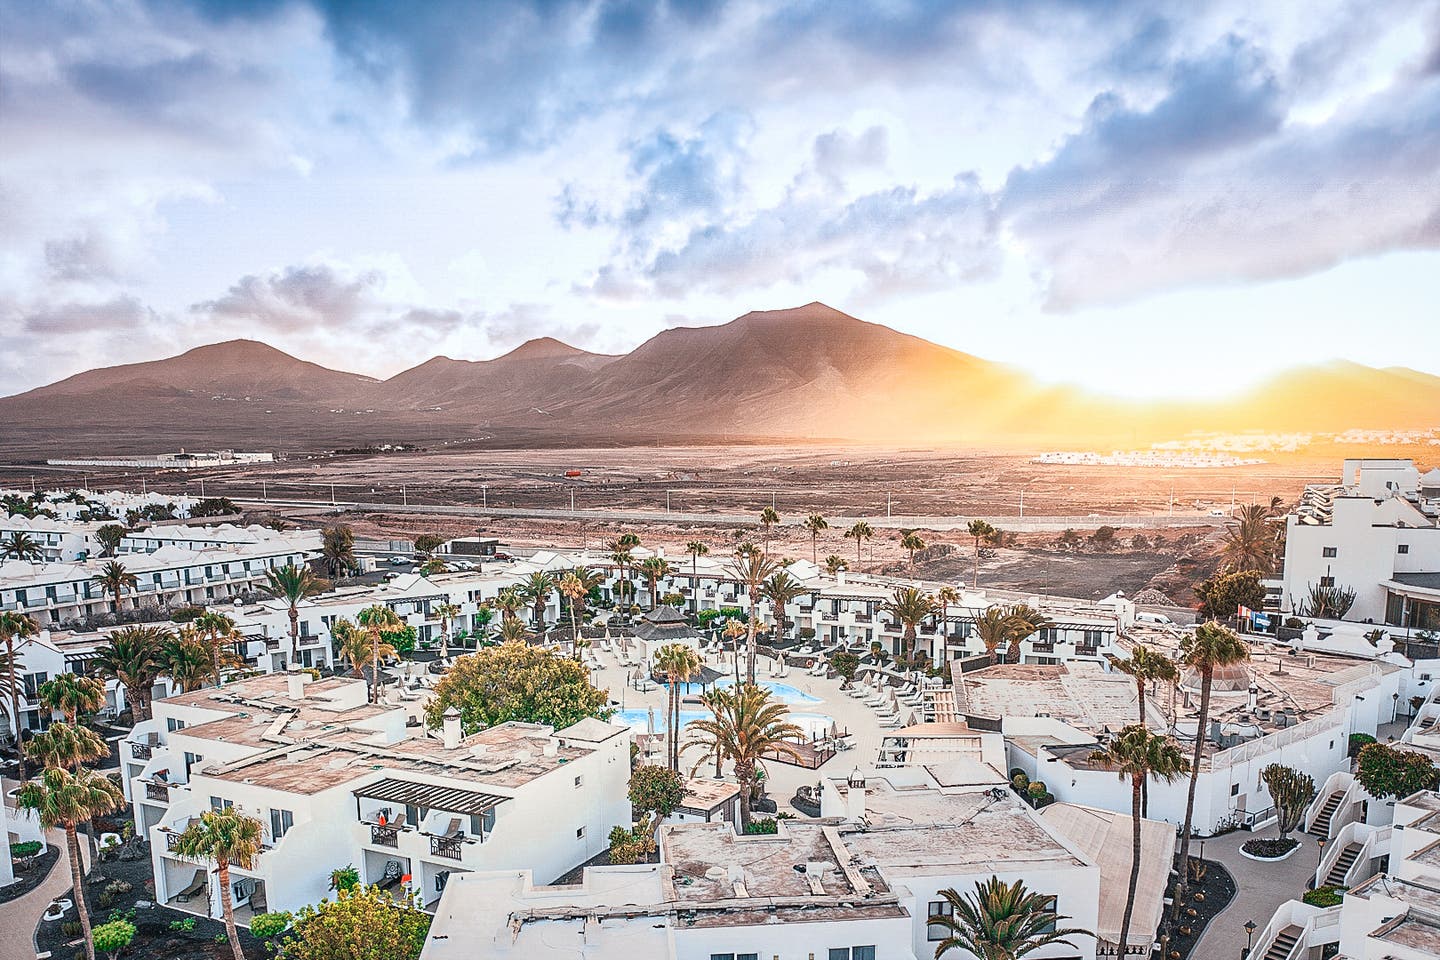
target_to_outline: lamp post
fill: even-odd
[[[1241,955],[1242,960],[1249,955],[1252,948],[1253,937],[1254,933],[1257,928],[1257,925],[1252,918],[1243,925],[1247,935],[1247,943],[1245,948]]]
[[[1317,842],[1319,849],[1319,855],[1317,863],[1317,871],[1323,863],[1324,854],[1324,850],[1327,843],[1327,839],[1322,837],[1317,840]]]

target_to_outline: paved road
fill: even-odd
[[[63,832],[50,831],[46,839],[60,849],[60,855],[47,878],[39,887],[23,897],[0,906],[0,960],[23,960],[34,956],[32,934],[47,906],[55,897],[71,889],[71,867]],[[88,856],[82,836],[81,845],[82,859]]]
[[[1229,870],[1237,885],[1237,897],[1207,927],[1193,954],[1194,960],[1236,960],[1246,945],[1245,921],[1254,920],[1258,935],[1268,923],[1279,906],[1287,901],[1301,898],[1316,866],[1320,851],[1313,837],[1300,835],[1301,848],[1287,860],[1276,863],[1262,863],[1245,858],[1239,851],[1240,845],[1255,835],[1243,830],[1222,837],[1205,841],[1205,859],[1220,861]],[[1273,829],[1259,835],[1273,836]]]

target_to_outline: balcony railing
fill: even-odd
[[[167,850],[175,850],[179,845],[181,834],[172,830],[166,832],[166,844]]]
[[[1075,650],[1077,656],[1097,656],[1099,652],[1098,646],[1080,644],[1076,646]]]
[[[169,787],[163,784],[152,782],[146,782],[146,799],[169,803]]]
[[[153,749],[151,745],[146,743],[132,742],[130,748],[132,758],[138,760],[148,760],[152,758]]]
[[[372,844],[393,847],[398,847],[398,837],[399,829],[395,827],[372,824],[370,830]]]
[[[430,840],[430,851],[432,855],[454,860],[460,860],[462,856],[463,837],[444,837],[431,835]]]

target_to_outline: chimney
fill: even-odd
[[[865,803],[866,785],[865,778],[856,767],[852,772],[847,782],[846,793],[846,817],[851,820],[860,821],[865,819],[866,807]]]
[[[461,719],[460,711],[452,706],[443,713],[443,741],[445,749],[450,750],[457,749],[462,738]]]
[[[1248,709],[1252,712],[1256,709],[1258,694],[1258,686],[1252,682],[1248,689]]]
[[[305,686],[311,679],[309,673],[296,669],[292,669],[287,672],[286,678],[287,682],[287,697],[293,701],[299,701],[305,698]]]
[[[557,740],[551,738],[544,741],[543,752],[544,756],[549,757],[554,757],[558,755],[559,744]]]
[[[846,584],[846,572],[843,568],[836,572],[836,580],[837,584],[842,586]]]

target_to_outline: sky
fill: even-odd
[[[304,0],[0,3],[0,394],[14,393],[96,366],[166,357],[203,343],[248,336],[325,365],[385,377],[437,355],[483,360],[545,334],[597,352],[625,352],[667,327],[722,323],[748,311],[823,301],[848,313],[1055,380],[1131,397],[1213,395],[1241,389],[1282,368],[1337,359],[1440,372],[1440,1],[1166,3],[1093,0],[883,0],[875,3],[562,0],[396,3]]]

